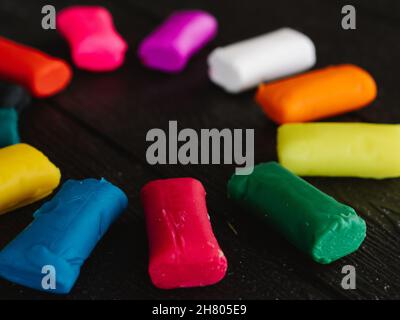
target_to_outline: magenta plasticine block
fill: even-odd
[[[60,11],[57,17],[57,28],[66,39],[70,46],[73,60],[77,67],[91,71],[109,71],[117,69],[123,64],[127,45],[123,38],[119,35],[114,26],[112,16],[108,10],[99,6],[71,6]]]
[[[182,71],[191,57],[211,40],[216,36],[218,26],[216,19],[208,13],[200,10],[189,10],[185,11],[178,11],[169,16],[163,23],[140,43],[138,54],[143,64],[150,68],[172,73]]]

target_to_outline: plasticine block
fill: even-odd
[[[68,179],[52,200],[46,203],[34,213],[34,221],[0,252],[0,276],[12,282],[35,289],[60,294],[69,293],[78,278],[81,267],[92,251],[114,221],[123,211],[127,206],[127,198],[123,191],[105,180],[88,179],[80,181]],[[51,287],[49,282],[44,279],[47,273],[42,273],[43,268],[50,266],[55,272],[55,287]]]
[[[0,215],[39,200],[49,195],[58,186],[61,176],[59,169],[42,153],[33,147],[26,144],[17,144],[0,149]]]
[[[358,216],[353,208],[338,202],[302,179],[296,176],[275,162],[269,162],[256,165],[251,175],[233,175],[228,184],[228,196],[250,210],[257,216],[279,232],[296,247],[310,256],[317,262],[324,264],[328,264],[357,250],[365,238],[366,232],[366,225],[363,219]]]
[[[139,47],[138,55],[144,65],[149,68],[167,72],[175,73],[183,70],[192,56],[214,38],[217,32],[217,22],[215,18],[207,12],[199,10],[187,10],[175,12],[167,18],[167,20],[142,41]]]
[[[115,29],[111,13],[106,8],[99,6],[78,6],[66,7],[57,14],[57,28],[68,42],[70,46],[73,61],[77,67],[85,70],[101,72],[102,71],[111,71],[117,69],[122,66],[125,57],[125,53],[128,47],[125,41]]]
[[[18,115],[15,109],[11,108],[0,108],[0,148],[19,143],[18,124]]]
[[[191,178],[176,178],[151,181],[141,189],[141,199],[145,212],[150,251],[149,272],[152,281],[155,286],[162,289],[183,288],[212,285],[220,281],[225,275],[227,268],[227,261],[213,233],[206,205],[204,188],[199,181]]]
[[[286,124],[279,127],[278,132],[277,146],[279,162],[285,167],[300,176],[316,176],[374,178],[378,179],[400,177],[400,125],[394,124],[348,123],[305,123],[303,124]]]
[[[377,92],[377,87],[375,82],[371,75],[361,68],[354,65],[347,64],[345,65],[331,66],[323,69],[316,70],[286,79],[266,84],[261,84],[258,89],[256,96],[256,100],[266,115],[279,124],[295,122],[302,122],[311,121],[353,111],[364,107],[375,99]]]
[[[211,81],[220,86],[230,93],[238,93],[257,86],[262,82],[273,80],[309,69],[315,64],[316,58],[315,48],[313,43],[309,37],[295,30],[288,28],[283,28],[249,39],[214,49],[208,58],[209,74]]]
[[[65,88],[71,80],[72,72],[67,63],[60,59],[52,57],[36,49],[14,42],[3,37],[0,37],[0,78],[9,81],[17,83],[25,87],[36,97],[47,97],[56,94]]]

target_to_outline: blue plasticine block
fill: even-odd
[[[0,252],[0,276],[8,280],[28,287],[53,293],[64,294],[69,293],[78,278],[81,267],[99,241],[113,222],[123,211],[127,207],[128,201],[125,193],[115,186],[105,180],[87,179],[82,181],[68,180],[52,200],[46,203],[34,213],[34,221]],[[47,273],[42,273],[43,266],[52,266],[56,272],[56,289],[46,289],[42,286],[42,282]]]
[[[0,108],[0,148],[19,143],[20,139],[19,140],[18,127],[18,115],[16,110],[12,108]]]

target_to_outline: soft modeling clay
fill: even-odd
[[[388,124],[346,123],[308,123],[306,124],[287,124],[279,127],[277,145],[279,162],[288,169],[301,176],[341,176],[382,179],[381,178],[400,177],[400,125]]]
[[[17,112],[21,112],[26,107],[30,104],[31,98],[27,91],[23,87],[5,82],[0,82],[0,108],[14,108]]]
[[[231,93],[236,93],[256,86],[263,81],[268,81],[303,71],[313,66],[316,60],[315,48],[313,42],[305,35],[295,30],[288,28],[283,28],[269,33],[220,48],[216,48],[210,55],[208,59],[210,79],[215,83],[221,86],[227,91]]]
[[[19,142],[18,125],[18,115],[15,109],[11,108],[0,108],[0,148],[15,144]]]
[[[358,216],[353,208],[340,203],[274,162],[258,164],[251,175],[233,175],[228,184],[228,196],[247,207],[263,220],[268,223],[283,235],[295,246],[312,257],[316,261],[323,264],[330,263],[357,250],[365,238],[366,232],[366,225],[363,219]]]
[[[82,181],[68,180],[52,200],[46,203],[34,213],[34,221],[0,252],[0,276],[10,281],[35,289],[62,294],[70,292],[79,275],[81,267],[99,241],[113,222],[127,206],[127,198],[123,191],[105,180],[87,179]],[[50,280],[46,280],[46,272],[55,272],[53,288]]]
[[[168,72],[178,72],[184,69],[190,58],[210,41],[214,38],[217,32],[217,21],[213,16],[206,12],[199,10],[190,10],[186,11],[178,11],[169,16],[167,20],[140,43],[138,54],[143,64],[150,68]]]
[[[373,78],[364,70],[354,65],[345,65],[334,66],[310,72],[301,75],[267,84],[261,84],[256,95],[256,99],[266,114],[273,120],[278,123],[301,122],[310,121],[362,108],[375,99],[377,92],[377,87]]]
[[[24,86],[36,97],[45,97],[53,95],[65,88],[70,81],[72,74],[71,70],[67,63],[60,59],[54,58],[38,50],[9,40],[0,36],[0,78],[20,84]]]
[[[127,44],[115,29],[111,13],[105,8],[98,6],[71,6],[60,11],[57,16],[57,28],[69,43],[72,54],[72,58],[77,67],[92,71],[109,71],[117,69],[123,64],[127,48]]]
[[[26,144],[17,144],[0,149],[0,215],[17,208],[27,205],[43,198],[50,194],[58,185],[60,180],[60,170],[52,164],[40,151]]]
[[[148,233],[150,252],[149,273],[153,284],[157,287],[165,289],[201,286],[211,285],[220,281],[225,275],[227,268],[227,261],[213,233],[207,211],[204,188],[199,181],[191,178],[173,178],[175,179],[156,180],[149,183],[141,189],[141,198],[145,213]]]

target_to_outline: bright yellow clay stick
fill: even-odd
[[[342,176],[383,179],[382,178],[400,177],[400,125],[394,124],[343,123],[298,123],[294,124],[286,124],[279,127],[277,145],[279,162],[285,167],[294,173],[301,176]]]
[[[7,212],[34,202],[47,196],[58,186],[61,177],[59,169],[55,165],[51,163],[45,155],[33,147],[26,144],[18,144],[0,149],[0,215]]]

